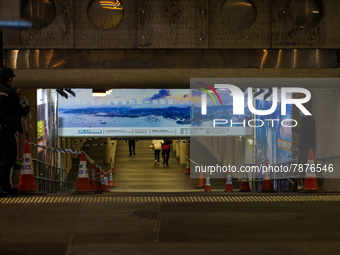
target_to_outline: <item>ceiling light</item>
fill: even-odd
[[[93,89],[92,92],[92,96],[95,97],[106,97],[106,89]]]

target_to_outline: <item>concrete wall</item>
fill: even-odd
[[[208,151],[219,161],[224,165],[239,166],[243,164],[250,163],[254,162],[254,153],[253,146],[247,141],[246,137],[235,136],[230,136],[226,137],[200,137],[196,139],[205,146]],[[234,178],[239,176],[233,175]]]
[[[323,161],[326,164],[334,164],[334,171],[340,171],[340,134],[339,136],[340,128],[340,91],[337,89],[322,89],[318,90],[312,90],[313,108],[313,116],[315,117],[316,125],[316,149],[315,158],[317,159],[335,156],[339,156],[339,157]],[[323,189],[326,191],[340,191],[340,179],[325,179],[323,183]]]
[[[313,114],[316,120],[317,138],[316,136],[317,141],[316,158],[320,158],[332,156],[336,155],[340,155],[340,137],[339,133],[340,129],[340,91],[335,89],[323,89],[321,90],[313,90],[312,99],[313,97]]]
[[[51,24],[41,29],[31,29],[24,31],[9,31],[5,33],[5,47],[17,49],[40,49],[44,48],[51,49],[64,48],[87,49],[126,49],[137,48],[141,49],[188,48],[218,48],[248,49],[253,48],[261,49],[270,48],[338,48],[340,43],[339,33],[340,11],[338,0],[321,0],[324,11],[324,15],[319,24],[308,29],[302,29],[291,22],[288,13],[291,0],[279,0],[275,1],[263,0],[252,0],[256,11],[256,19],[248,28],[239,30],[231,28],[224,23],[222,10],[225,0],[183,0],[179,1],[159,0],[155,1],[147,0],[138,0],[122,1],[124,12],[123,18],[117,27],[110,29],[98,29],[91,22],[88,16],[88,8],[91,1],[87,0],[54,0],[56,11],[56,16]],[[13,10],[5,8],[6,14]]]

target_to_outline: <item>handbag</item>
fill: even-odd
[[[161,149],[166,150],[170,150],[170,145],[168,144],[163,144],[163,148]]]

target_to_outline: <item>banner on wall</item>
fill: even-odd
[[[77,97],[70,97],[67,99],[59,96],[59,135],[68,137],[87,136],[105,137],[154,136],[168,137],[175,136],[188,136],[190,132],[190,103],[189,90],[183,89],[115,89],[104,97],[96,97],[92,95],[92,89],[73,89]]]

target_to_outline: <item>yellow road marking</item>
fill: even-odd
[[[254,202],[340,202],[340,195],[303,195],[299,196],[295,195],[284,195],[244,196],[245,195],[239,196],[207,195],[202,196],[198,195],[192,195],[183,196],[179,195],[159,196],[155,195],[151,196],[126,196],[85,197],[73,197],[75,196],[67,197],[63,196],[57,197],[43,197],[39,196],[35,197],[12,197],[0,198],[0,204],[14,204],[47,203],[51,204],[68,203],[147,203],[145,202],[154,203],[165,203],[169,202],[174,203],[186,203],[193,202],[197,203],[208,202],[220,203],[231,202],[241,202],[245,203]]]

